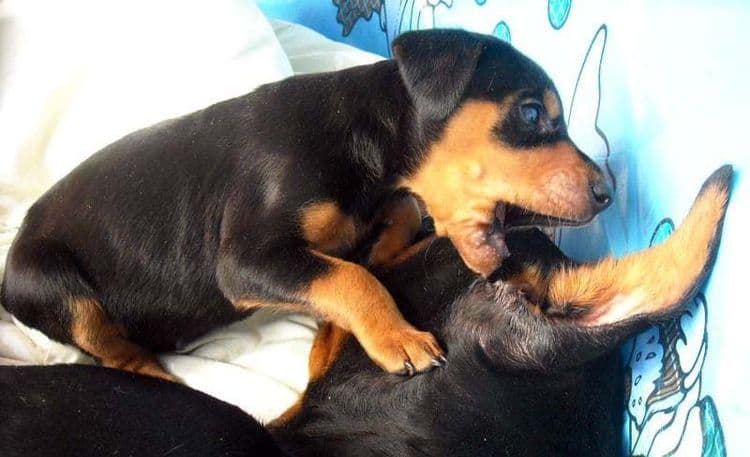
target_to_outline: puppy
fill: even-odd
[[[390,218],[382,208],[403,205],[393,191],[404,186],[417,194],[435,221],[436,234],[449,237],[468,267],[483,276],[491,274],[508,254],[503,229],[543,221],[573,225],[585,223],[610,203],[610,192],[600,169],[578,150],[568,137],[556,88],[541,68],[506,43],[493,37],[459,31],[435,30],[403,34],[393,45],[395,59],[333,73],[293,77],[180,118],[169,120],[129,135],[99,151],[55,185],[31,207],[8,255],[0,301],[21,321],[60,341],[74,344],[107,366],[169,379],[152,352],[168,350],[263,306],[305,310],[354,334],[372,360],[389,372],[414,374],[443,363],[443,351],[430,333],[418,331],[403,318],[389,292],[364,268],[346,257]],[[419,228],[419,217],[411,217],[408,225],[390,230],[411,234]]]
[[[574,266],[538,229],[508,232],[508,246],[513,253],[488,280],[466,268],[454,246],[444,238],[425,240],[408,253],[383,264],[376,273],[397,299],[409,321],[436,333],[452,355],[447,367],[412,379],[385,374],[371,363],[360,344],[346,332],[330,324],[320,329],[310,359],[312,382],[302,400],[268,428],[270,435],[237,409],[183,386],[105,368],[72,366],[0,368],[0,424],[0,456],[167,455],[171,456],[278,455],[278,449],[291,456],[615,456],[620,455],[624,376],[617,346],[626,338],[651,323],[670,317],[699,287],[717,249],[728,196],[731,170],[725,166],[708,179],[681,228],[662,244],[624,258]],[[530,302],[520,286],[545,300],[544,306]]]

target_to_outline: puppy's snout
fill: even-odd
[[[599,179],[591,185],[591,191],[593,195],[594,200],[598,210],[600,211],[604,209],[609,206],[612,200],[612,192],[608,184],[603,180]]]

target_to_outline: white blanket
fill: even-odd
[[[116,2],[36,0],[6,0],[0,4],[0,181],[0,272],[4,265],[5,255],[28,206],[45,190],[87,156],[130,131],[247,92],[261,84],[299,73],[334,70],[375,61],[381,58],[329,40],[301,26],[268,21],[251,1],[245,0],[131,0]],[[160,354],[162,364],[187,384],[236,405],[265,422],[277,416],[296,400],[307,383],[307,359],[316,325],[310,317],[261,311],[249,318],[209,334],[174,353]],[[0,307],[0,363],[92,363],[91,359],[72,347],[49,340],[39,332],[22,326]]]

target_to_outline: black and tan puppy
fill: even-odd
[[[56,366],[0,369],[0,456],[33,456],[167,455],[175,457],[262,456],[279,455],[276,446],[290,456],[388,456],[397,457],[420,456],[619,456],[625,376],[617,347],[623,339],[652,322],[669,317],[698,288],[717,249],[731,172],[726,166],[708,180],[682,227],[663,244],[618,260],[575,266],[537,229],[509,232],[507,241],[513,254],[489,280],[466,269],[454,247],[445,239],[427,240],[402,259],[391,260],[377,275],[395,296],[408,320],[435,333],[446,343],[452,359],[445,368],[411,379],[386,374],[373,365],[359,344],[342,330],[329,325],[320,329],[311,356],[312,382],[303,400],[269,428],[270,435],[241,411],[184,386],[99,367]],[[542,308],[532,302],[512,282],[545,299]]]
[[[402,205],[392,196],[398,187],[407,187],[420,196],[434,220],[437,233],[451,238],[469,269],[486,276],[497,268],[506,254],[504,227],[542,221],[584,224],[609,203],[610,197],[601,171],[576,148],[567,135],[557,90],[542,69],[502,40],[460,31],[436,30],[404,34],[394,42],[395,59],[338,72],[290,78],[186,116],[133,133],[94,154],[33,204],[9,253],[0,300],[21,321],[60,341],[73,343],[108,366],[168,378],[151,353],[172,348],[262,306],[275,306],[308,311],[353,333],[376,364],[391,372],[421,372],[441,363],[444,354],[432,334],[416,330],[401,316],[391,295],[366,269],[345,259],[390,214],[384,207]],[[418,217],[390,230],[408,234],[420,222]]]

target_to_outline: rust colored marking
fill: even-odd
[[[422,227],[422,215],[417,200],[410,196],[406,196],[389,203],[384,210],[383,218],[386,226],[379,235],[378,239],[371,249],[368,261],[368,265],[383,265],[396,257],[403,251],[410,246]]]
[[[112,322],[106,314],[100,303],[91,298],[77,297],[69,300],[68,305],[72,314],[72,321],[71,332],[74,342],[83,350],[99,360],[103,366],[137,373],[176,382],[176,378],[164,370],[152,353],[128,340],[122,327]]]
[[[357,241],[357,231],[353,218],[343,213],[337,204],[331,201],[322,201],[305,206],[301,212],[301,226],[303,235],[313,249],[331,255],[340,255],[352,249]]]

